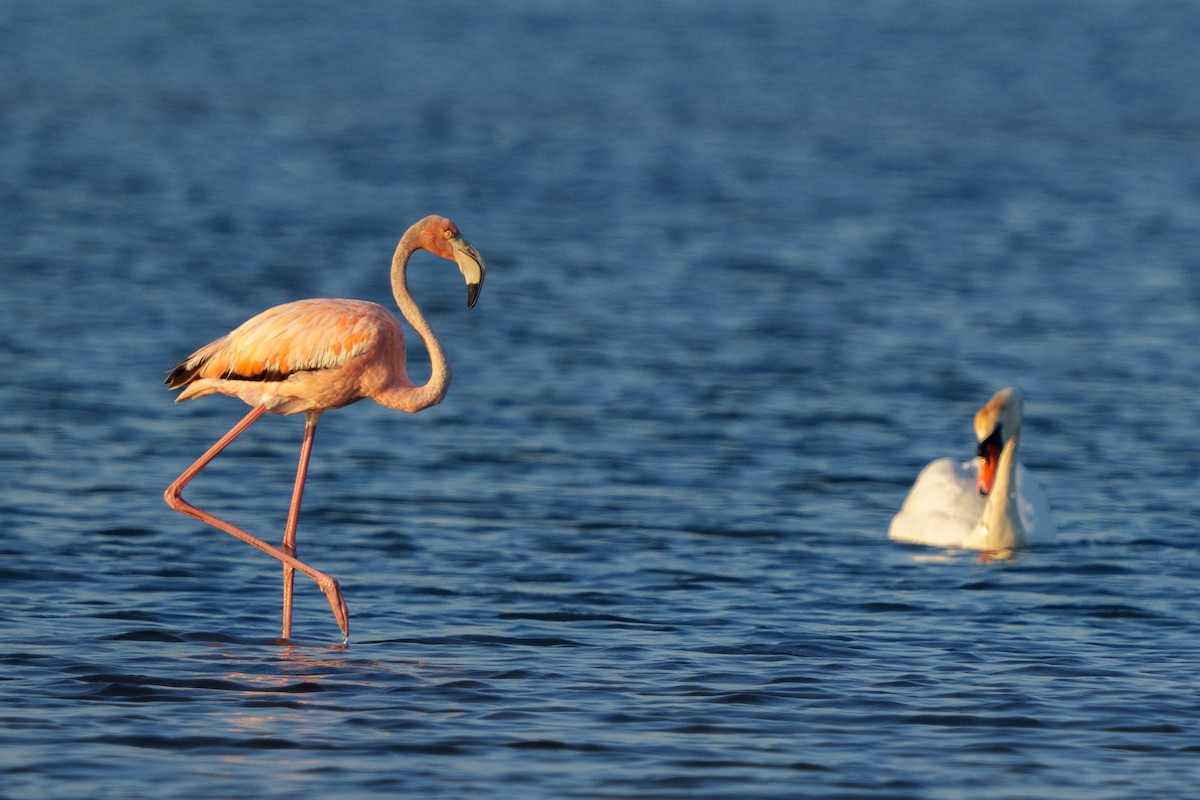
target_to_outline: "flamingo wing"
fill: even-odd
[[[363,301],[335,299],[312,299],[283,304],[260,313],[226,335],[198,350],[171,370],[165,383],[171,388],[177,388],[200,379],[259,381],[283,381],[296,372],[329,369],[368,355],[377,348],[381,340],[401,331],[393,314],[377,304]]]

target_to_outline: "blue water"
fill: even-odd
[[[1200,157],[1200,17],[1187,2],[614,2],[110,3],[0,1],[0,364],[0,798],[422,797],[427,798],[1185,798],[1200,784],[1200,499]],[[171,364],[266,306],[306,296],[350,296],[390,303],[386,264],[402,230],[428,212],[452,216],[490,266],[479,306],[468,312],[457,271],[429,257],[413,261],[412,288],[450,352],[457,378],[444,404],[411,417],[364,402],[323,418],[299,532],[300,555],[342,581],[353,631],[345,648],[322,594],[301,582],[294,642],[279,645],[279,567],[269,557],[166,508],[162,488],[246,411],[227,397],[174,406],[160,381]],[[886,541],[886,525],[925,462],[973,453],[973,410],[1007,384],[1026,394],[1022,457],[1045,487],[1060,534],[1055,544],[1000,563]],[[281,535],[302,421],[267,417],[190,486],[189,499],[273,541]],[[428,361],[414,342],[411,369],[420,378]]]

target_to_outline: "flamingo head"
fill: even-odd
[[[981,495],[987,495],[994,485],[1000,457],[1004,450],[1019,434],[1023,408],[1023,402],[1020,392],[1013,388],[1007,388],[996,393],[977,413],[973,422],[978,442],[978,456],[982,459],[977,480],[977,489]]]
[[[435,215],[424,218],[413,227],[418,227],[418,240],[419,246],[443,258],[454,261],[458,266],[466,282],[468,290],[468,308],[473,307],[478,299],[486,271],[484,262],[476,249],[462,236],[454,222],[447,218]]]

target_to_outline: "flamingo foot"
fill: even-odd
[[[349,616],[347,606],[337,580],[331,577],[325,576],[323,580],[317,581],[320,587],[327,597],[336,620],[344,638],[343,645],[349,640]]]

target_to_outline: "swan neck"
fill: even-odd
[[[986,550],[1001,550],[1024,546],[1025,536],[1017,502],[1016,469],[1017,465],[1018,437],[1014,435],[1003,448],[997,466],[997,474],[981,520],[985,535],[984,544]]]

